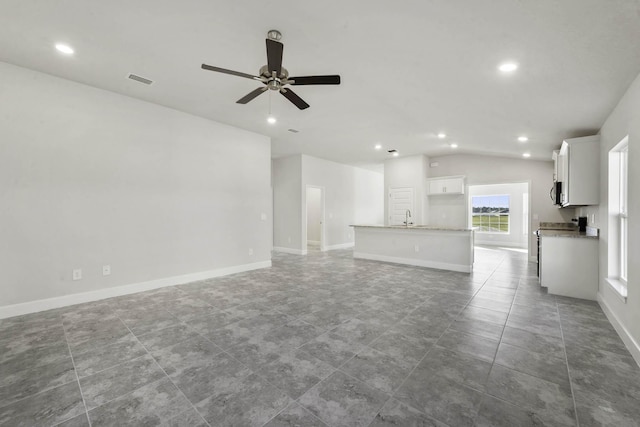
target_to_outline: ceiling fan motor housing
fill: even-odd
[[[265,78],[266,80],[267,87],[272,90],[280,90],[283,85],[287,83],[288,75],[288,71],[282,66],[281,71],[278,76],[273,76],[271,72],[269,72],[267,64],[260,68],[260,76]]]

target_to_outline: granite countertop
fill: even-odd
[[[410,225],[409,227],[402,225],[365,225],[353,224],[349,226],[355,227],[372,228],[400,229],[407,230],[425,230],[448,231],[472,231],[476,228],[469,228],[447,227],[441,226],[419,225]]]
[[[598,229],[591,227],[587,227],[587,232],[580,232],[576,230],[560,230],[554,229],[548,230],[542,229],[538,232],[540,237],[557,237],[580,238],[584,238],[599,239],[599,234]]]
[[[558,230],[577,231],[577,225],[572,222],[539,222],[539,230]]]

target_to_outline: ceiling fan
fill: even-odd
[[[270,30],[267,35],[266,43],[267,59],[268,63],[260,68],[258,76],[204,64],[201,65],[202,69],[238,76],[262,82],[265,86],[256,89],[241,98],[236,102],[240,104],[246,104],[269,89],[271,90],[278,91],[301,110],[308,109],[309,105],[289,88],[284,86],[291,85],[336,85],[340,84],[340,75],[306,76],[290,77],[288,71],[282,66],[283,48],[283,44],[279,41],[282,37],[280,32],[276,30]]]

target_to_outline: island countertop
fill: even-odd
[[[442,226],[420,225],[412,225],[408,226],[400,225],[388,225],[366,224],[351,224],[350,227],[376,228],[388,229],[399,230],[397,229],[406,230],[424,230],[447,231],[472,231],[476,228],[470,228],[448,227]]]
[[[410,225],[409,227],[402,225],[351,224],[354,229],[354,258],[396,263],[469,273],[473,270],[474,250],[474,229],[470,228],[423,225]]]

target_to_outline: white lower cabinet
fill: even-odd
[[[594,238],[568,237],[542,236],[540,244],[540,284],[548,289],[549,294],[592,300],[596,300],[598,289],[598,277],[599,273],[598,262],[598,239]]]

